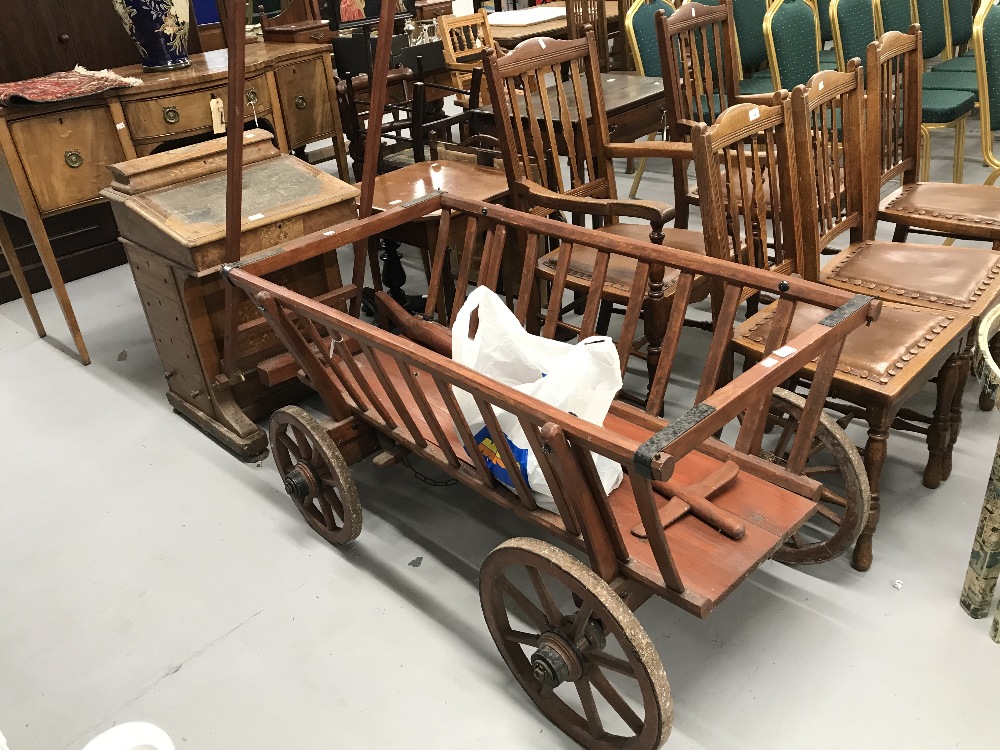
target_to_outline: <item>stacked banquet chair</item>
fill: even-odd
[[[973,7],[973,0],[945,0],[945,13],[948,20],[949,39],[948,46],[951,51],[950,58],[938,63],[933,66],[933,70],[951,72],[976,72],[976,63],[974,53],[970,45],[972,40],[975,13]]]
[[[918,77],[922,84],[920,114],[921,119],[922,173],[926,177],[930,167],[930,137],[932,130],[945,128],[955,130],[953,179],[957,184],[962,182],[966,122],[976,103],[975,95],[965,90],[956,90],[936,85],[935,73]],[[839,70],[846,70],[846,62],[854,58],[865,59],[867,47],[878,38],[876,24],[877,12],[870,0],[832,0],[830,10]],[[913,66],[922,71],[922,64],[914,61]]]
[[[665,0],[635,0],[625,17],[625,30],[638,74],[646,76],[661,76],[661,69],[654,22],[656,13],[661,9],[667,17],[673,13],[675,7]],[[634,199],[646,167],[648,157],[643,156],[638,163],[628,197]],[[647,140],[655,140],[657,132],[651,132]],[[661,130],[666,131],[665,113]]]
[[[910,4],[907,0],[872,0],[878,37],[890,31],[906,32],[913,23]]]
[[[831,0],[816,0],[815,4],[820,28],[821,41],[820,62],[824,69],[831,69],[836,63],[835,49],[826,48],[825,44],[832,41],[834,37],[830,19],[830,12]]]
[[[806,81],[819,70],[836,67],[836,59],[824,60],[819,16],[815,7],[809,0],[775,0],[770,5],[764,20],[764,33],[774,90],[789,89]]]
[[[764,23],[768,7],[768,0],[739,0],[732,5],[733,21],[736,42],[737,68],[743,77],[739,84],[740,91],[744,94],[764,94],[773,91],[771,72],[767,67],[768,57],[764,31]]]
[[[970,361],[966,337],[977,319],[1000,300],[1000,256],[991,250],[874,242],[874,212],[865,165],[876,162],[881,145],[875,137],[865,140],[863,76],[855,61],[846,73],[824,72],[793,92],[790,104],[795,131],[795,156],[800,167],[796,198],[801,229],[801,253],[798,270],[804,277],[848,289],[861,290],[887,301],[878,324],[849,338],[836,373],[832,373],[834,396],[858,407],[869,428],[864,455],[872,496],[871,514],[855,552],[855,566],[864,570],[871,564],[871,542],[880,508],[880,478],[890,427],[926,432],[931,457],[924,473],[924,485],[934,488],[951,473],[951,453],[961,425],[961,401]],[[772,306],[748,320],[737,333],[737,347],[754,358],[767,354],[762,346],[775,326],[791,326],[793,330],[806,322],[782,318],[781,311]],[[937,374],[937,405],[930,421],[901,408],[906,400]],[[844,232],[850,232],[851,244],[820,271],[819,254]],[[707,242],[711,254],[716,243],[710,235]]]

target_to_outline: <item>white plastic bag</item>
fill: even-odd
[[[528,334],[498,295],[486,287],[478,287],[469,296],[456,316],[452,329],[453,360],[523,393],[595,424],[602,424],[615,396],[622,386],[619,358],[615,345],[609,337],[594,336],[573,345]],[[497,419],[530,490],[545,496],[551,496],[545,477],[531,451],[529,443],[516,417],[497,409]],[[456,398],[492,474],[506,486],[513,488],[512,479],[489,435],[488,430],[472,395],[455,388]],[[605,491],[610,492],[622,482],[623,472],[619,463],[595,454],[593,458]],[[478,328],[473,339],[469,338],[471,315],[478,307]],[[538,504],[556,512],[555,502],[541,498]]]

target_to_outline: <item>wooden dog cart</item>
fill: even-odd
[[[286,488],[309,525],[334,545],[354,540],[361,531],[362,509],[348,464],[362,457],[360,434],[376,435],[382,447],[375,464],[386,467],[411,453],[586,555],[589,565],[547,542],[524,538],[507,541],[489,554],[480,571],[482,612],[499,651],[522,688],[553,723],[586,748],[656,748],[668,738],[673,708],[663,664],[633,612],[654,594],[704,618],[762,562],[770,557],[818,510],[819,483],[758,458],[774,390],[815,359],[818,373],[787,451],[792,465],[811,450],[832,373],[847,334],[877,315],[879,302],[805,281],[570,225],[454,196],[436,194],[378,215],[340,225],[333,236],[320,232],[223,268],[223,276],[246,292],[296,360],[302,378],[322,397],[331,417],[319,421],[295,406],[277,411],[270,424],[271,448]],[[627,354],[641,319],[661,311],[663,276],[678,284],[656,373],[657,382],[670,380],[690,291],[696,277],[708,277],[724,300],[693,407],[671,422],[616,401],[603,425],[595,425],[522,394],[418,344],[365,323],[357,317],[368,242],[380,232],[441,210],[427,309],[447,323],[474,283],[496,288],[507,234],[523,236],[526,258],[520,282],[509,298],[522,325],[535,313],[534,256],[556,241],[562,249],[548,313],[557,314],[573,253],[596,253],[595,284],[598,289],[614,255],[624,256],[636,265],[637,276],[619,344]],[[472,396],[504,466],[518,465],[496,419],[499,411],[515,414],[548,481],[556,510],[546,510],[519,471],[511,471],[512,488],[493,477],[455,397],[458,390]],[[766,359],[719,387],[739,297],[751,289],[776,294],[782,321],[767,343]],[[355,278],[340,296],[346,309],[330,307],[264,278],[300,263],[311,262],[349,243],[355,243]],[[799,303],[831,311],[795,338],[787,341],[788,325]],[[594,454],[618,463],[626,475],[620,487],[606,495],[594,465]],[[449,262],[446,239],[454,226],[465,227],[466,243],[455,272],[441,273]],[[580,338],[594,334],[601,294],[591,294],[576,331]],[[472,272],[475,236],[485,235],[478,271]],[[727,425],[735,435],[732,447],[715,438]],[[550,336],[561,323],[545,315],[542,333]]]

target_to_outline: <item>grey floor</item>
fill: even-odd
[[[0,724],[12,750],[70,750],[117,722],[146,719],[165,728],[181,748],[560,748],[572,745],[538,713],[507,672],[481,619],[477,588],[478,565],[498,542],[535,531],[460,487],[432,488],[416,482],[406,468],[354,467],[365,513],[362,537],[347,549],[335,550],[309,531],[283,492],[272,462],[243,465],[169,410],[162,374],[129,272],[124,266],[69,285],[94,360],[86,369],[67,353],[68,338],[50,292],[36,298],[52,335],[38,341],[20,301],[0,306]],[[914,436],[892,436],[874,567],[867,575],[854,572],[846,559],[799,570],[768,562],[704,623],[656,599],[639,612],[660,653],[673,689],[676,716],[669,749],[996,748],[996,694],[1000,647],[988,640],[986,622],[969,620],[957,602],[1000,423],[1000,416],[978,412],[971,381],[952,477],[936,492],[920,486],[924,447]],[[663,164],[653,163],[640,196],[670,200]],[[934,178],[951,179],[950,138],[935,134]],[[982,181],[976,123],[970,123],[966,182]]]

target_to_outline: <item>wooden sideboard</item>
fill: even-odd
[[[143,73],[140,66],[117,68],[117,74],[141,78],[144,84],[99,96],[51,105],[0,108],[0,210],[25,220],[81,359],[86,365],[90,360],[42,219],[102,201],[98,193],[111,184],[110,165],[195,141],[213,133],[210,105],[213,96],[226,103],[228,58],[226,49],[193,55],[191,68],[167,73]],[[328,45],[259,43],[246,48],[246,71],[247,121],[254,122],[254,110],[261,126],[271,125],[279,151],[286,152],[332,136],[340,176],[348,180],[346,156]],[[40,337],[46,335],[4,221],[0,213],[0,246]]]

